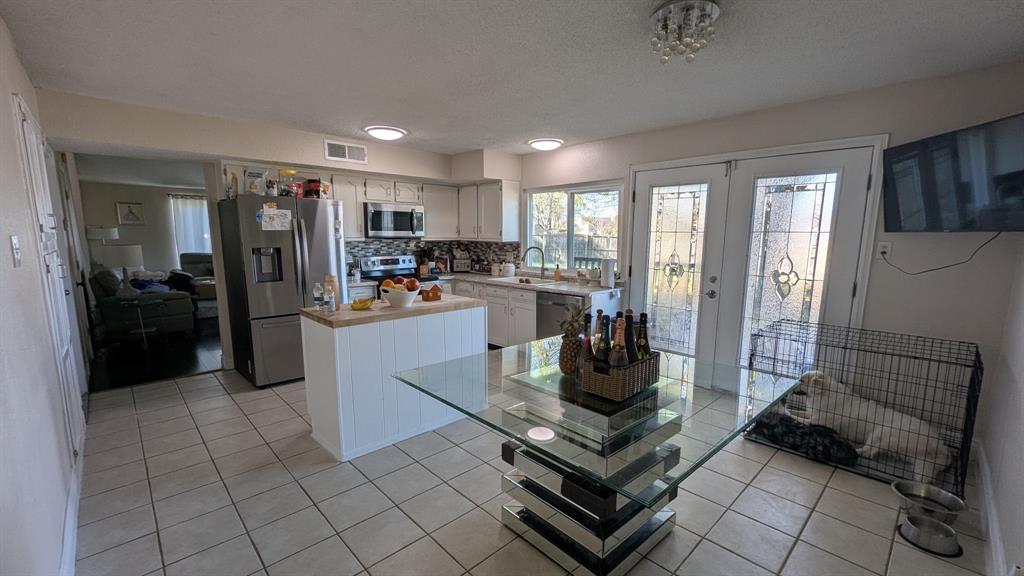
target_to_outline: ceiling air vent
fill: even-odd
[[[367,164],[367,151],[365,146],[325,139],[325,153],[326,159],[339,161],[354,162],[363,164]]]

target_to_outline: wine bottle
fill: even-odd
[[[641,313],[640,316],[636,342],[638,355],[641,359],[647,358],[651,356],[651,351],[648,333],[648,327],[647,325],[648,317],[646,313]]]
[[[639,359],[639,353],[636,342],[636,338],[634,322],[633,310],[628,308],[625,314],[625,347],[628,361],[631,365]]]
[[[608,317],[608,315],[601,316],[601,341],[598,343],[596,351],[594,351],[594,356],[598,361],[603,363],[608,361],[608,353],[611,352],[611,321]]]
[[[609,366],[614,367],[620,367],[628,365],[628,358],[625,346],[625,320],[622,318],[617,318],[615,331],[614,342],[613,346],[609,354],[608,361]]]
[[[596,354],[601,344],[601,324],[603,316],[603,310],[597,309],[593,333],[593,352]]]
[[[592,360],[593,354],[591,334],[591,323],[592,319],[591,314],[586,313],[584,317],[582,329],[583,338],[576,364],[577,376],[578,382],[583,370],[589,369],[585,365]]]

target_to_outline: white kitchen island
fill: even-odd
[[[346,305],[331,314],[310,308],[301,309],[301,326],[308,412],[311,418],[313,438],[340,460],[351,459],[462,418],[461,413],[395,380],[391,375],[397,371],[412,369],[485,352],[487,348],[487,302],[480,300],[445,293],[440,301],[426,303],[418,298],[410,308],[392,308],[385,302],[377,302],[371,311],[351,311]]]

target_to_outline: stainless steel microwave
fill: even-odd
[[[423,237],[425,233],[425,219],[423,206],[415,205],[387,204],[379,203],[364,203],[365,217],[365,228],[367,237],[397,238],[416,237]]]

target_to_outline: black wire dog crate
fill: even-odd
[[[887,481],[899,478],[925,482],[963,496],[983,372],[981,356],[977,344],[879,331],[784,320],[776,321],[752,333],[748,367],[781,376],[801,379],[800,385],[786,398],[785,409],[772,416],[805,434],[788,435],[782,444],[761,421],[748,431],[748,438],[832,463],[866,476]],[[826,434],[845,444],[847,459],[823,456],[819,446],[807,448],[800,443],[813,444]]]

